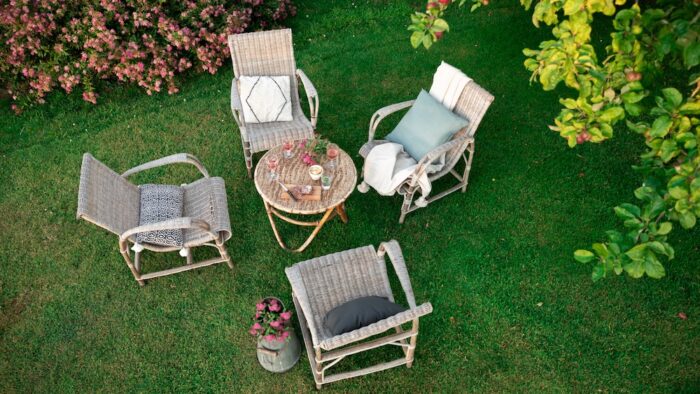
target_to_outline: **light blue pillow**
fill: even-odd
[[[385,139],[402,145],[407,153],[418,161],[433,149],[446,142],[458,131],[467,126],[468,121],[452,112],[423,89],[414,104],[391,133]]]

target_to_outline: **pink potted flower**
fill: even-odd
[[[300,343],[294,334],[292,327],[292,312],[285,309],[283,302],[275,297],[268,297],[256,303],[253,323],[247,332],[258,339],[257,354],[259,363],[266,369],[273,372],[285,372],[295,365],[299,358],[301,351]]]

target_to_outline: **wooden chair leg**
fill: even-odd
[[[404,196],[404,200],[401,209],[401,214],[399,219],[399,223],[403,225],[406,215],[409,213],[411,205],[413,200],[414,194],[414,190],[409,189],[405,195]]]
[[[419,319],[413,319],[413,325],[411,331],[414,335],[410,337],[409,345],[408,349],[406,353],[406,362],[407,368],[411,368],[413,363],[414,357],[414,353],[416,345],[419,323]]]
[[[318,378],[318,382],[316,383],[316,387],[317,389],[321,389],[323,382],[323,377],[324,373],[321,358],[321,349],[316,347],[315,351],[316,369],[315,374]]]
[[[120,252],[124,259],[132,274],[139,284],[141,286],[145,286],[145,281],[141,279],[141,275],[139,271],[132,262],[129,253],[128,245],[126,241],[119,243],[120,248]],[[140,266],[140,261],[139,264]]]
[[[468,153],[469,151],[468,158],[466,161],[466,166],[463,174],[462,181],[463,184],[462,189],[463,194],[466,190],[467,186],[473,158],[474,152],[474,145],[472,141],[467,147]]]
[[[245,161],[248,175],[249,178],[252,178],[253,156],[253,155],[248,142],[243,142],[243,146],[244,154]]]
[[[218,237],[215,242],[218,250],[219,250],[221,257],[226,260],[226,262],[230,269],[234,268],[232,260],[225,247],[221,238],[222,237]]]

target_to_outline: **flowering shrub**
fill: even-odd
[[[330,142],[326,139],[320,136],[321,135],[316,135],[313,139],[309,140],[304,139],[299,143],[299,147],[306,150],[301,155],[301,160],[308,166],[318,164],[318,160],[326,154],[326,150]]]
[[[196,0],[165,2],[154,0],[79,0],[73,1],[51,0],[11,0],[0,7],[0,56],[0,88],[7,89],[12,99],[12,108],[17,112],[31,104],[44,102],[45,95],[57,87],[68,93],[81,89],[83,99],[94,104],[98,96],[94,85],[100,80],[115,80],[120,82],[137,84],[149,94],[166,90],[171,95],[178,91],[175,76],[190,69],[215,74],[228,56],[227,35],[274,26],[296,12],[291,0]]]
[[[254,322],[249,331],[250,334],[258,338],[261,338],[267,341],[284,341],[290,336],[291,324],[292,311],[284,311],[284,308],[280,301],[275,298],[267,298],[256,304],[256,313],[253,320]]]

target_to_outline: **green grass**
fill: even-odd
[[[464,10],[449,16],[453,32],[429,52],[411,49],[405,27],[412,6],[395,1],[300,1],[298,16],[291,20],[298,63],[314,81],[321,97],[319,131],[345,148],[361,166],[357,151],[366,138],[369,117],[379,107],[415,97],[420,88],[427,88],[441,58],[462,69],[497,97],[477,133],[477,150],[468,192],[451,196],[409,216],[404,225],[398,225],[400,198],[355,193],[348,199],[349,224],[332,221],[303,254],[290,254],[278,248],[252,181],[246,178],[238,132],[229,113],[230,67],[215,75],[196,76],[183,84],[181,94],[149,97],[133,88],[118,87],[102,95],[98,107],[83,103],[77,96],[52,95],[48,104],[16,117],[2,107],[0,125],[0,392],[187,391],[287,392],[312,390],[313,380],[305,355],[294,369],[283,375],[268,374],[256,364],[254,342],[246,332],[256,299],[275,294],[289,304],[291,291],[282,269],[310,257],[394,238],[402,243],[418,301],[431,301],[435,312],[422,320],[414,369],[400,368],[327,386],[328,391],[354,392],[687,391],[700,391],[700,311],[699,230],[673,232],[677,258],[667,265],[668,276],[662,280],[615,278],[595,284],[590,281],[590,267],[573,262],[572,252],[604,237],[604,230],[618,226],[611,207],[631,199],[640,179],[631,169],[641,148],[639,138],[619,128],[616,138],[602,145],[567,148],[564,141],[545,127],[558,112],[558,96],[529,85],[520,49],[535,46],[550,33],[532,27],[529,16],[515,1],[503,1],[471,15]],[[234,233],[227,246],[237,265],[233,272],[223,265],[155,280],[140,289],[118,253],[116,237],[74,217],[82,152],[89,152],[117,171],[175,152],[191,152],[200,158],[211,173],[225,178]],[[135,179],[144,182],[177,182],[195,177],[192,168],[157,169]],[[348,366],[361,366],[397,355],[394,347],[349,359]],[[176,254],[144,256],[147,271],[182,262]],[[282,227],[291,244],[304,240],[303,229]],[[399,118],[394,117],[381,130],[385,133]],[[688,315],[687,321],[675,317],[681,311]]]

